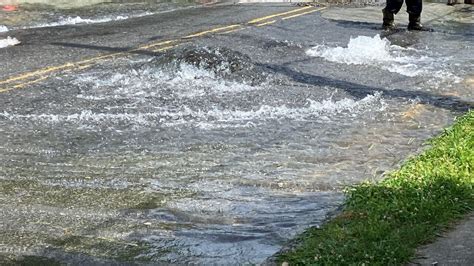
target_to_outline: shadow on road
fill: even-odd
[[[424,91],[415,91],[399,89],[389,89],[373,87],[346,81],[301,72],[294,70],[287,66],[283,65],[260,64],[260,66],[284,75],[297,82],[311,85],[322,86],[328,86],[340,89],[345,91],[357,99],[361,99],[367,96],[378,92],[382,93],[384,97],[404,99],[405,100],[417,100],[421,103],[457,112],[465,112],[474,107],[474,103],[465,101],[458,97],[452,96],[439,95]]]
[[[342,20],[337,20],[331,19],[329,20],[339,26],[346,28],[354,28],[359,29],[366,28],[364,29],[382,30],[382,26],[381,22],[379,23],[375,23],[358,21]]]
[[[139,50],[129,47],[115,47],[101,46],[85,44],[66,43],[64,42],[53,42],[55,43],[51,43],[51,45],[73,48],[89,49],[94,50],[112,52],[122,52],[132,54],[134,54],[152,56],[157,56],[163,54],[160,52],[155,52],[147,50]]]

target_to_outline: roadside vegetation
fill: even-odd
[[[409,261],[415,253],[415,249],[420,245],[432,241],[440,231],[446,228],[472,210],[474,203],[474,110],[457,119],[455,124],[439,136],[430,141],[431,147],[420,155],[410,159],[398,170],[389,174],[387,178],[377,183],[366,183],[346,189],[347,199],[342,213],[320,228],[311,228],[297,239],[298,245],[292,250],[278,256],[278,263],[287,262],[291,265],[300,264],[342,265],[384,265],[403,264]]]

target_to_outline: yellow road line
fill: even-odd
[[[43,76],[39,78],[34,80],[18,84],[14,86],[11,87],[14,89],[16,89],[25,87],[25,86],[33,84],[39,82],[48,78],[48,76]]]
[[[241,27],[239,28],[230,30],[218,33],[221,34],[226,34],[239,31],[245,29],[245,27]]]
[[[89,64],[87,65],[78,66],[77,68],[74,69],[78,70],[81,70],[89,68],[93,66],[95,64]]]
[[[275,14],[259,18],[254,19],[248,22],[248,24],[255,24],[265,20],[270,19],[276,17],[282,16],[299,12],[305,10],[309,8],[312,8],[312,6],[308,6],[301,8],[285,12]]]
[[[180,44],[175,44],[177,45],[172,45],[163,47],[153,50],[153,52],[160,52],[165,51],[176,47]]]
[[[238,27],[242,27],[241,26],[240,24],[235,24],[233,25],[216,28],[209,30],[200,32],[183,37],[185,39],[197,37],[205,35],[211,33],[215,33],[221,31],[230,29]]]
[[[0,93],[8,92],[9,91],[15,89],[13,88],[0,88]]]
[[[108,54],[94,57],[79,61],[75,62],[69,62],[62,65],[51,67],[46,67],[41,69],[16,76],[4,80],[0,80],[0,84],[10,83],[15,81],[27,79],[34,76],[42,75],[47,74],[52,72],[66,70],[72,68],[81,67],[80,65],[91,63],[96,63],[100,60],[114,58],[114,57],[126,55],[126,52],[120,52],[116,53]],[[145,47],[153,47],[164,44],[172,43],[174,40],[170,41],[167,41],[153,44]],[[140,47],[132,50],[129,51],[137,51],[143,49],[144,47]]]
[[[166,40],[168,41],[163,41],[147,45],[141,46],[139,48],[131,50],[132,51],[142,50],[147,49],[158,46],[165,45],[173,43],[178,42],[178,40]]]
[[[285,20],[293,18],[304,15],[319,11],[326,9],[328,7],[323,7],[321,8],[320,8],[312,10],[305,12],[300,13],[293,15],[281,18],[283,19],[281,20]]]
[[[48,78],[48,76],[43,76],[39,78],[31,81],[18,84],[9,88],[0,88],[0,93],[7,92],[15,89],[19,89],[25,87],[25,86],[33,84],[39,82]]]
[[[26,79],[33,76],[50,73],[55,71],[62,70],[73,67],[75,65],[71,63],[67,63],[62,65],[51,67],[47,67],[36,71],[30,72],[14,77],[6,79],[7,80],[0,81],[0,84],[10,83],[11,82],[23,79]]]
[[[261,23],[254,26],[260,27],[275,23],[276,21],[277,20],[273,20],[271,21],[270,21],[262,23]]]
[[[98,60],[108,58],[114,57],[121,54],[126,54],[124,53],[115,53],[113,54],[103,55],[80,61],[71,63],[72,62],[64,63],[66,64],[50,67],[48,67],[34,71],[23,74],[3,80],[0,81],[0,84],[10,83],[15,81],[27,79],[34,76],[42,75],[57,71],[68,70],[66,69],[74,68],[87,63],[94,63]]]
[[[13,89],[14,88],[0,88],[0,93],[7,92]]]

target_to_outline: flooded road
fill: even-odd
[[[267,27],[253,27],[226,34],[211,35],[185,42],[160,53],[137,53],[52,77],[23,89],[0,94],[0,192],[1,232],[0,250],[4,258],[22,256],[32,260],[42,260],[38,256],[65,262],[81,263],[104,262],[223,264],[260,263],[276,252],[290,239],[310,226],[321,224],[328,213],[337,209],[343,202],[342,187],[368,180],[378,180],[410,155],[420,151],[425,141],[439,132],[470,107],[474,99],[471,76],[473,30],[459,33],[450,25],[437,32],[400,32],[386,36],[374,27],[323,18],[318,12],[295,20],[280,21]],[[73,47],[74,40],[65,40],[55,46]]]

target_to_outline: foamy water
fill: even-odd
[[[131,125],[136,125],[149,126],[153,124],[171,127],[186,124],[207,128],[211,125],[215,125],[220,128],[224,127],[228,124],[247,126],[249,121],[255,123],[260,121],[290,119],[300,121],[311,119],[317,119],[320,114],[339,114],[345,112],[350,116],[354,116],[359,112],[370,109],[378,105],[379,110],[383,110],[383,105],[380,93],[368,96],[358,101],[351,99],[343,99],[338,101],[334,101],[330,99],[320,102],[309,99],[306,106],[298,108],[292,108],[285,105],[275,106],[263,105],[254,110],[229,110],[216,108],[208,111],[205,110],[193,109],[187,106],[183,106],[174,110],[166,108],[155,108],[162,109],[155,112],[141,113],[125,112],[127,113],[100,113],[89,110],[84,110],[79,113],[67,114],[40,114],[36,115],[30,114],[26,115],[6,113],[6,112],[0,113],[0,117],[10,120],[24,120],[40,122],[53,123],[98,124],[118,124],[127,123]],[[328,118],[324,115],[324,119]]]
[[[0,33],[3,32],[8,32],[9,31],[8,27],[4,26],[5,25],[0,25]]]
[[[162,95],[164,88],[174,88],[171,92],[173,97],[184,98],[193,98],[209,94],[215,94],[219,95],[226,94],[233,94],[247,91],[260,90],[261,86],[254,86],[244,83],[226,80],[218,77],[214,72],[199,68],[195,66],[183,63],[179,65],[177,71],[169,71],[152,67],[148,67],[138,71],[133,69],[124,73],[116,73],[109,77],[105,78],[101,76],[85,75],[74,82],[77,84],[87,84],[93,86],[94,90],[88,95],[79,94],[78,98],[94,100],[102,100],[108,97],[113,97],[116,99],[124,98],[128,99],[131,98],[142,99],[146,97]]]
[[[192,104],[193,99],[225,98],[244,93],[262,90],[272,85],[267,83],[253,86],[243,82],[222,79],[213,72],[189,64],[181,63],[177,69],[172,71],[149,67],[139,70],[132,69],[124,73],[116,73],[111,76],[105,77],[100,75],[86,74],[74,81],[77,86],[89,86],[93,88],[77,95],[78,100],[93,102],[106,102],[120,100],[127,100],[127,104],[117,105],[108,105],[103,112],[91,110],[81,110],[80,112],[67,114],[62,113],[56,114],[18,114],[3,112],[0,116],[6,119],[55,124],[62,123],[71,123],[79,125],[113,125],[126,124],[136,126],[153,126],[172,127],[183,125],[198,127],[205,129],[232,127],[248,127],[269,120],[288,120],[300,121],[324,119],[332,115],[342,115],[353,116],[368,110],[383,110],[384,106],[381,93],[377,93],[358,100],[347,98],[335,100],[331,97],[321,100],[307,98],[305,103],[298,106],[292,106],[285,104],[261,104],[257,106],[234,108],[226,108],[218,105],[202,107]],[[166,96],[171,100],[170,105],[159,106],[149,99],[157,98]],[[180,99],[186,100],[177,106],[172,103]],[[147,106],[148,112],[140,111]]]
[[[392,45],[388,39],[382,38],[378,34],[373,37],[363,36],[359,36],[355,38],[351,37],[346,47],[336,46],[336,47],[325,45],[318,45],[310,49],[306,52],[308,56],[320,57],[332,62],[351,65],[361,65],[374,66],[409,77],[423,76],[427,76],[455,82],[462,80],[445,68],[451,58],[440,57],[430,53],[430,51],[422,51],[411,48],[404,48],[396,45]]]
[[[0,39],[0,48],[4,48],[10,46],[12,46],[20,44],[20,41],[17,39],[9,36],[5,39]]]

